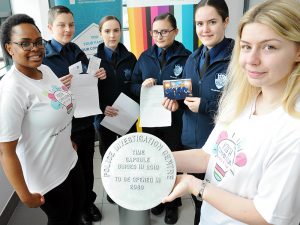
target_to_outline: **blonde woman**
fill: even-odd
[[[227,224],[257,224],[298,225],[300,220],[300,196],[299,192],[300,174],[300,74],[300,3],[296,0],[269,0],[254,7],[245,14],[240,23],[232,60],[229,67],[229,76],[230,80],[222,96],[215,128],[202,149],[174,152],[178,170],[184,172],[206,172],[205,180],[201,180],[189,175],[178,176],[174,190],[163,202],[168,202],[189,192],[203,200],[200,225]]]

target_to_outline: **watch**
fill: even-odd
[[[208,181],[204,179],[205,180],[201,180],[201,184],[198,195],[196,196],[197,200],[202,201],[203,201],[203,194],[206,186],[208,182]]]

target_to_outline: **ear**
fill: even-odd
[[[229,17],[227,17],[224,22],[224,25],[225,29],[226,29],[229,23]]]
[[[298,47],[298,50],[296,54],[296,59],[295,60],[296,62],[300,62],[300,44]]]
[[[52,33],[52,24],[48,24],[48,26],[47,26],[49,31]]]
[[[177,27],[174,31],[176,37],[179,32],[179,29]]]
[[[9,55],[13,56],[14,55],[13,51],[12,46],[10,43],[6,43],[5,46],[6,51],[10,54]]]

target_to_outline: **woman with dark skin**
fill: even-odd
[[[0,82],[0,160],[4,171],[9,181],[23,203],[30,207],[40,207],[46,214],[48,218],[48,225],[79,225],[79,218],[85,198],[84,191],[84,180],[77,154],[72,145],[71,138],[71,123],[74,110],[74,100],[72,95],[56,76],[48,66],[41,65],[45,50],[43,40],[39,31],[32,18],[23,14],[16,14],[6,19],[1,28],[1,45],[7,55],[12,58],[14,64],[10,70]]]

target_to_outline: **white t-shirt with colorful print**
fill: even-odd
[[[0,82],[0,142],[8,142],[18,140],[16,151],[21,164],[26,183],[30,191],[44,194],[51,190],[63,182],[77,162],[77,154],[73,148],[70,138],[71,132],[71,125],[74,109],[74,100],[71,93],[68,90],[59,80],[49,67],[42,65],[38,68],[42,73],[43,78],[40,80],[34,80],[26,76],[20,72],[13,66]]]
[[[300,120],[294,118],[289,115],[280,107],[268,114],[259,116],[252,115],[252,108],[254,107],[249,106],[240,117],[228,126],[223,126],[218,123],[202,149],[211,155],[206,174],[206,178],[213,184],[227,191],[252,200],[257,210],[268,223],[279,225],[298,225],[300,220]],[[213,225],[217,224],[236,225],[244,224],[225,215],[206,202],[203,202],[200,225]],[[227,204],[230,209],[230,201]]]

